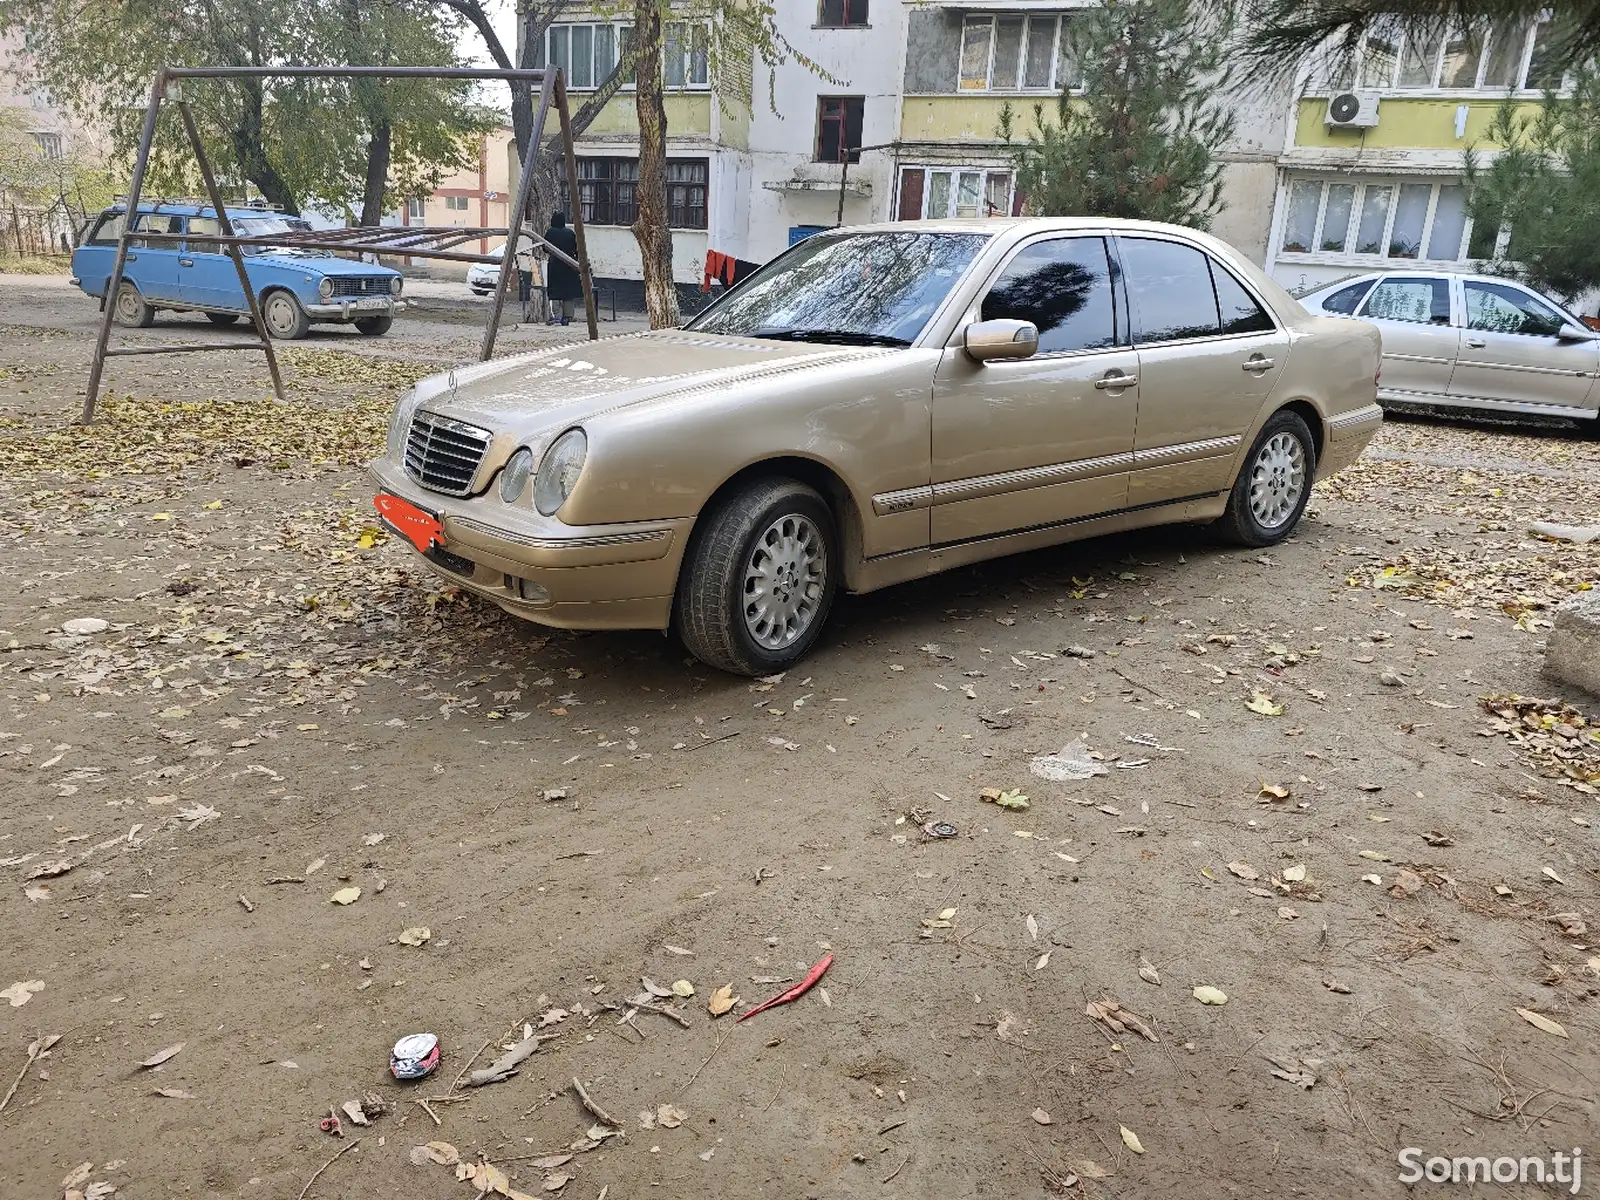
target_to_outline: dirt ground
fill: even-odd
[[[782,680],[757,684],[708,671],[660,634],[549,634],[444,586],[377,530],[361,465],[381,449],[387,406],[412,377],[473,354],[477,323],[411,315],[382,340],[324,331],[286,353],[294,403],[268,404],[263,363],[244,353],[114,361],[103,424],[74,427],[92,341],[93,305],[55,280],[0,279],[0,495],[12,516],[0,538],[0,987],[0,1090],[19,1080],[0,1118],[0,1195],[45,1198],[104,1182],[126,1197],[474,1197],[476,1184],[412,1151],[433,1140],[504,1170],[514,1191],[575,1197],[1394,1196],[1399,1154],[1545,1156],[1584,1146],[1600,1192],[1599,699],[1559,693],[1539,672],[1551,605],[1600,579],[1600,548],[1530,539],[1527,521],[1600,518],[1600,439],[1571,430],[1396,418],[1357,466],[1320,489],[1297,537],[1265,554],[1224,549],[1194,528],[1115,537],[986,565],[839,604],[817,654]],[[833,967],[805,998],[739,1025],[706,1009],[724,983],[747,1005],[781,990],[829,952]],[[506,1082],[454,1090],[452,1080],[520,1039],[525,1022],[554,1036]],[[430,1080],[399,1085],[386,1073],[390,1046],[415,1030],[439,1035],[444,1061]],[[1047,782],[1029,764],[1081,738],[1107,772],[1078,782]],[[317,1127],[330,1108],[374,1091],[391,1111],[340,1140]],[[644,978],[693,984],[682,1019],[626,1008]],[[208,325],[166,318],[123,341],[215,335]],[[574,1077],[625,1132],[608,1138],[570,1090]],[[1085,1010],[1110,996],[1135,1017],[1120,1033]],[[1508,694],[1567,701],[1589,715],[1506,706]],[[1025,793],[1026,810],[983,803],[985,787]],[[507,348],[545,342],[555,330],[510,331]],[[953,822],[958,837],[927,839],[922,822]],[[110,623],[89,636],[63,632],[78,617]]]

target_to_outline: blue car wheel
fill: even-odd
[[[123,281],[120,286],[115,304],[115,316],[118,323],[124,326],[143,328],[148,328],[153,324],[155,311],[144,299],[136,287],[128,281]]]
[[[270,335],[281,340],[295,340],[305,337],[311,322],[292,293],[277,289],[268,294],[264,301],[262,315]]]

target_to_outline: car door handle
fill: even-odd
[[[1104,377],[1095,381],[1093,386],[1098,390],[1121,390],[1138,384],[1140,378],[1136,375],[1131,375],[1118,372],[1108,372]]]
[[[178,260],[179,265],[182,266],[190,267],[194,266],[194,261],[192,258],[184,257],[180,257]]]
[[[1465,342],[1466,348],[1481,349],[1486,347],[1486,340],[1477,338],[1467,338]]]
[[[132,262],[137,260],[137,255],[130,252],[125,255],[125,262]]]
[[[1275,360],[1258,356],[1247,360],[1242,366],[1243,371],[1254,373],[1266,371],[1275,368]]]

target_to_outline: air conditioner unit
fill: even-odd
[[[1379,95],[1371,92],[1344,92],[1335,95],[1330,99],[1325,117],[1325,124],[1330,127],[1345,128],[1368,128],[1376,126],[1379,120]]]

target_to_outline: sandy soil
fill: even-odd
[[[13,515],[0,539],[0,986],[23,983],[0,1008],[0,1090],[20,1080],[0,1119],[0,1195],[43,1198],[104,1181],[122,1197],[293,1196],[342,1148],[307,1196],[474,1197],[450,1166],[412,1163],[413,1148],[434,1139],[504,1170],[514,1191],[575,1197],[1398,1196],[1398,1151],[1523,1156],[1600,1149],[1599,739],[1575,717],[1493,716],[1480,697],[1557,694],[1539,671],[1551,604],[1600,578],[1600,549],[1530,540],[1528,519],[1593,520],[1600,511],[1600,442],[1575,431],[1397,419],[1360,464],[1321,490],[1295,539],[1266,553],[1226,551],[1197,529],[1112,538],[999,562],[840,604],[818,653],[779,682],[756,684],[707,671],[661,635],[551,635],[450,590],[376,530],[361,466],[381,445],[386,406],[411,377],[472,353],[476,324],[408,317],[384,340],[328,331],[287,353],[295,403],[268,405],[262,363],[249,355],[126,359],[112,365],[106,422],[74,428],[92,336],[93,305],[52,280],[0,279],[0,494]],[[828,952],[833,968],[802,1000],[737,1025],[706,1010],[724,983],[748,1005],[782,989]],[[451,1088],[481,1045],[480,1068],[527,1023],[555,1035],[505,1083]],[[442,1068],[422,1084],[397,1085],[385,1070],[396,1037],[425,1029],[443,1040]],[[1046,782],[1029,764],[1081,737],[1108,772],[1080,782]],[[644,978],[693,984],[679,1023],[626,1005]],[[317,1127],[331,1107],[372,1091],[391,1111],[340,1140]],[[626,1132],[593,1142],[573,1077]],[[1109,996],[1151,1029],[1116,1032],[1084,1011]],[[216,332],[165,317],[137,340]],[[981,802],[985,787],[1024,792],[1025,811]],[[86,637],[62,632],[77,617],[110,623]],[[953,822],[957,838],[926,840],[929,820]],[[552,336],[532,328],[507,335],[512,348]],[[61,1038],[29,1068],[29,1043]],[[1600,699],[1565,696],[1594,721]],[[158,1070],[137,1064],[181,1042]]]

